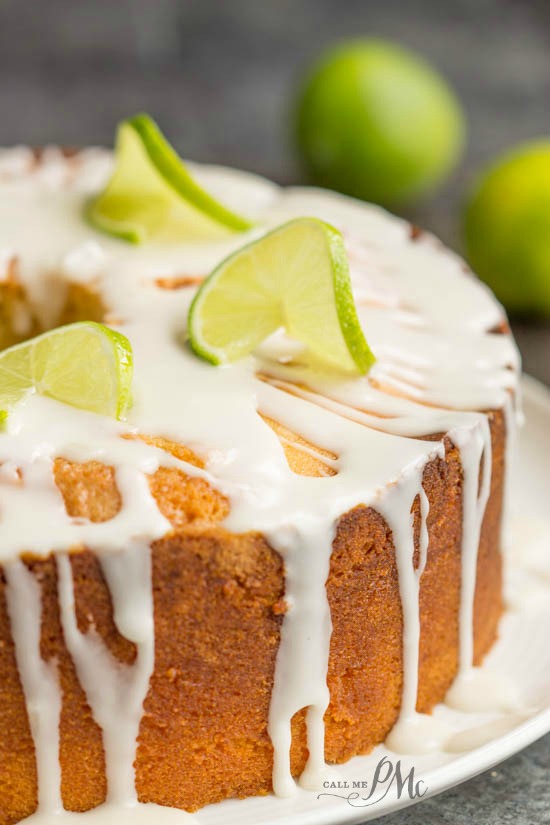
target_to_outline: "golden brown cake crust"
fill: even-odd
[[[271,790],[272,747],[267,732],[267,718],[284,604],[283,561],[259,534],[233,535],[217,525],[226,513],[226,500],[206,485],[197,489],[188,515],[186,501],[172,502],[175,533],[155,543],[152,551],[156,642],[155,667],[141,725],[136,764],[138,796],[143,800],[192,810],[227,797],[266,793]],[[402,621],[395,553],[391,533],[381,516],[371,508],[357,507],[340,518],[335,539],[327,588],[332,613],[333,629],[328,679],[332,699],[326,715],[326,760],[336,763],[369,750],[384,739],[398,716],[402,683]],[[462,472],[458,450],[445,438],[445,458],[432,460],[425,469],[423,485],[429,500],[429,554],[420,589],[421,632],[418,710],[428,711],[443,698],[457,670],[460,571]],[[93,719],[63,640],[57,600],[55,561],[51,558],[25,560],[41,583],[43,599],[42,656],[58,662],[63,698],[60,732],[63,801],[67,809],[81,811],[102,803],[106,790],[101,732]],[[18,674],[5,599],[5,577],[1,575],[0,590],[0,825],[11,825],[33,812],[37,803],[36,770],[27,714]],[[502,609],[500,531],[504,464],[505,426],[503,412],[489,413],[493,452],[491,492],[483,524],[478,561],[474,624],[475,660],[479,663],[494,641]],[[96,558],[85,549],[72,555],[78,625],[83,632],[93,624],[112,652],[123,662],[133,662],[136,649],[115,630],[109,594]],[[88,508],[99,520],[111,497],[109,478],[102,473],[95,497],[67,482],[66,503],[76,511]],[[292,770],[298,774],[306,760],[304,713],[293,719]],[[76,472],[69,464],[59,470],[59,489]],[[189,479],[181,473],[171,480],[185,497]],[[152,493],[163,499],[161,478]]]

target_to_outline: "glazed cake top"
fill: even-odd
[[[410,225],[377,208],[324,191],[304,188],[283,189],[250,174],[212,167],[192,167],[200,182],[219,199],[259,222],[251,233],[229,234],[222,240],[136,247],[96,232],[82,218],[85,200],[105,183],[113,161],[109,152],[89,149],[68,160],[56,149],[47,150],[38,165],[29,149],[13,149],[0,153],[0,274],[16,259],[18,276],[41,323],[46,329],[56,322],[68,281],[86,282],[101,295],[106,311],[105,321],[128,335],[135,353],[134,404],[125,423],[118,423],[33,394],[10,417],[7,432],[0,435],[0,460],[5,481],[16,467],[24,473],[24,485],[2,484],[2,557],[12,556],[24,550],[42,554],[79,544],[115,550],[134,537],[152,540],[170,529],[150,499],[143,475],[161,464],[177,465],[192,473],[201,473],[154,448],[118,437],[126,431],[157,435],[185,444],[205,459],[205,476],[231,498],[230,529],[276,531],[320,511],[333,519],[354,504],[371,501],[411,463],[423,461],[434,445],[404,437],[442,432],[469,420],[449,412],[502,408],[508,392],[516,387],[518,355],[509,334],[495,334],[506,318],[488,289],[469,274],[463,262],[426,233],[414,238]],[[320,216],[344,232],[359,317],[378,362],[366,377],[351,379],[302,366],[301,346],[277,333],[252,356],[230,367],[216,368],[198,359],[185,343],[186,314],[195,288],[163,289],[161,279],[203,277],[229,252],[281,222],[302,215]],[[103,525],[78,524],[65,515],[62,499],[50,481],[52,461],[57,455],[77,461],[96,459],[115,466],[124,504],[118,517]],[[281,444],[258,411],[337,455],[336,475],[320,479],[296,476],[288,467]]]

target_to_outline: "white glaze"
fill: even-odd
[[[109,804],[104,804],[85,813],[74,813],[66,811],[52,815],[37,813],[23,820],[24,825],[116,825],[159,825],[191,825],[198,822],[197,818],[186,812],[172,808],[164,807],[149,803],[132,805],[116,806]]]
[[[134,767],[136,744],[145,699],[154,665],[154,628],[151,583],[150,549],[147,544],[130,544],[123,553],[99,555],[114,607],[114,620],[120,633],[137,645],[137,659],[132,665],[124,665],[116,660],[93,629],[84,634],[79,631],[76,620],[71,565],[68,556],[60,553],[57,557],[60,611],[65,642],[75,665],[79,681],[84,689],[95,720],[102,730],[106,765],[107,787],[107,802],[121,806],[136,802]]]
[[[490,484],[490,442],[487,418],[475,410],[505,407],[516,387],[519,358],[510,336],[488,334],[505,316],[487,289],[465,273],[462,262],[427,235],[412,242],[408,225],[375,208],[315,189],[280,189],[266,181],[229,170],[197,167],[196,173],[213,194],[260,221],[252,232],[208,244],[197,240],[168,247],[153,243],[138,249],[95,232],[81,220],[85,199],[106,181],[111,161],[109,154],[91,150],[68,162],[52,149],[37,167],[23,150],[0,154],[0,249],[17,255],[20,277],[36,314],[45,326],[53,323],[70,281],[95,284],[111,317],[132,342],[135,360],[134,405],[124,425],[32,395],[11,415],[7,433],[0,435],[0,558],[11,571],[8,588],[11,618],[28,709],[32,711],[39,674],[59,706],[54,670],[38,657],[39,596],[30,574],[14,559],[23,548],[41,555],[57,550],[61,610],[66,641],[96,719],[103,729],[112,812],[130,809],[139,817],[133,782],[135,739],[153,662],[154,639],[148,547],[169,528],[150,495],[146,475],[164,464],[204,477],[231,498],[228,530],[261,530],[285,560],[287,612],[283,623],[268,728],[275,747],[274,788],[283,795],[294,790],[288,759],[290,720],[295,711],[307,706],[309,761],[301,782],[315,787],[324,770],[324,713],[329,699],[326,679],[331,623],[325,587],[337,518],[358,503],[377,507],[393,530],[404,619],[404,692],[400,718],[391,743],[410,751],[420,739],[434,747],[439,735],[430,720],[416,713],[420,581],[429,551],[426,523],[429,506],[421,482],[426,463],[442,453],[442,443],[417,440],[428,433],[449,432],[461,455],[464,479],[463,579],[460,618],[461,681],[472,679],[472,613],[479,534]],[[345,232],[359,316],[378,360],[367,379],[350,379],[313,369],[301,347],[277,333],[251,357],[228,368],[215,369],[192,355],[184,342],[186,313],[194,290],[165,291],[155,284],[159,277],[206,274],[223,256],[268,228],[298,215],[318,215]],[[70,567],[65,551],[83,543],[99,556],[112,595],[117,627],[139,647],[135,665],[120,669],[91,630],[82,636],[75,624]],[[91,524],[68,517],[52,478],[52,462],[58,455],[75,461],[100,460],[114,467],[124,506],[110,522]],[[258,410],[338,456],[335,476],[308,479],[290,472],[280,440],[258,415]],[[206,459],[204,472],[141,442],[120,439],[124,431],[160,435],[188,445]],[[39,763],[57,763],[57,734],[40,723],[32,728]],[[421,564],[413,568],[414,546],[410,510],[417,495],[421,501]],[[49,773],[39,818],[59,807],[59,778]],[[484,456],[483,486],[478,497],[479,465]],[[98,686],[109,681],[108,701]],[[27,616],[18,606],[33,601]],[[127,590],[120,583],[129,577],[133,585]]]
[[[38,785],[38,809],[47,815],[59,813],[62,808],[61,793],[61,771],[57,755],[59,742],[59,723],[61,708],[61,696],[55,664],[44,662],[40,650],[41,628],[41,598],[40,585],[22,561],[16,560],[4,565],[7,586],[6,591],[6,601],[15,647],[17,664],[25,698],[31,731],[35,747]]]
[[[504,735],[529,718],[529,714],[510,714],[456,733],[447,740],[445,744],[445,750],[450,753],[463,753],[479,747],[499,737]]]
[[[420,641],[420,614],[419,603],[420,581],[426,565],[429,543],[427,524],[429,503],[422,486],[422,476],[418,471],[409,475],[402,484],[396,486],[378,507],[391,529],[396,552],[400,592],[403,614],[403,684],[400,715],[386,741],[387,746],[396,752],[419,753],[430,751],[439,746],[442,733],[441,726],[431,718],[416,711],[418,687]],[[420,502],[420,538],[418,567],[414,567],[414,519],[411,511],[417,496]],[[440,445],[440,457],[444,454],[443,445]]]

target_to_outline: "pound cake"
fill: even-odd
[[[19,148],[0,152],[0,343],[4,347],[75,320],[99,321],[128,336],[134,355],[133,405],[122,422],[33,393],[13,407],[0,438],[0,825],[66,818],[102,805],[107,822],[126,806],[151,811],[151,822],[163,822],[165,808],[191,811],[223,799],[319,787],[327,764],[343,762],[385,741],[396,752],[420,752],[443,741],[430,711],[445,698],[459,708],[475,705],[477,667],[494,642],[502,609],[501,533],[520,362],[501,306],[460,260],[431,236],[378,208],[317,189],[280,187],[249,174],[216,167],[192,166],[194,176],[210,193],[255,222],[251,229],[210,238],[133,245],[95,230],[84,218],[85,203],[105,186],[113,167],[112,153],[93,149],[72,154]],[[278,331],[248,357],[217,368],[195,356],[185,340],[187,311],[199,284],[225,256],[271,228],[298,216],[319,217],[342,231],[358,315],[377,360],[366,376],[343,375],[311,365],[299,344]]]

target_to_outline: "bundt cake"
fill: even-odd
[[[134,351],[133,407],[122,423],[33,393],[14,409],[0,437],[0,825],[13,825],[37,812],[39,816],[145,803],[190,811],[230,797],[292,793],[296,782],[316,788],[327,763],[340,763],[385,741],[396,751],[422,750],[440,741],[429,711],[449,694],[456,705],[475,688],[475,669],[496,639],[501,607],[501,534],[509,449],[513,439],[519,360],[502,308],[459,259],[432,237],[379,209],[325,191],[303,188],[284,189],[249,174],[213,167],[192,167],[204,187],[256,221],[254,229],[209,240],[132,245],[94,230],[83,217],[84,202],[106,184],[113,158],[104,150],[34,152],[19,148],[0,152],[0,345],[4,347],[75,319],[98,320],[126,334]],[[277,332],[250,357],[219,369],[199,359],[185,343],[185,318],[198,284],[225,255],[269,228],[301,215],[319,216],[344,233],[358,314],[378,361],[365,377],[348,377],[311,367],[294,341]]]

